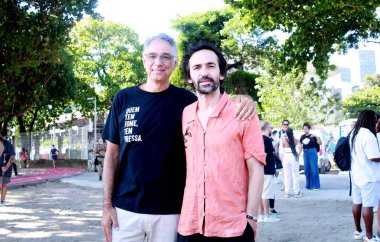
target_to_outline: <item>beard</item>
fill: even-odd
[[[207,94],[211,93],[216,90],[217,90],[219,86],[219,82],[214,80],[214,79],[208,77],[204,77],[199,80],[198,81],[194,86],[196,91],[202,94]],[[200,84],[204,81],[208,81],[212,82],[206,85],[202,85]]]

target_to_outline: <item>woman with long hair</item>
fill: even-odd
[[[357,121],[349,138],[350,144],[351,163],[352,183],[352,194],[353,202],[352,211],[356,230],[354,234],[354,239],[364,239],[364,241],[378,241],[377,238],[373,238],[372,228],[373,226],[373,208],[377,205],[379,200],[380,178],[380,150],[379,143],[376,137],[376,132],[377,114],[372,110],[363,110],[360,113]],[[362,231],[360,223],[362,213],[365,225],[365,233]]]
[[[317,145],[321,145],[321,141],[319,137],[314,135],[310,133],[311,127],[310,123],[303,123],[303,128],[304,134],[300,137],[300,141],[302,145],[303,154],[304,162],[304,170],[306,181],[305,189],[319,190],[320,186],[320,182],[318,166],[318,155],[316,147]]]
[[[298,198],[302,196],[299,186],[299,156],[297,152],[297,146],[299,149],[301,145],[298,140],[294,138],[293,130],[289,127],[286,131],[286,136],[282,136],[283,154],[283,169],[284,177],[285,197],[288,198],[290,197],[291,184],[293,184],[294,197]]]

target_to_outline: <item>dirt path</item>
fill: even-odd
[[[42,184],[9,190],[8,197],[9,206],[0,208],[0,241],[42,242],[85,241],[103,241],[101,226],[101,211],[102,189],[85,187],[61,182],[50,182]],[[258,242],[272,241],[277,242],[299,242],[304,241],[311,242],[350,241],[354,242],[353,237],[354,226],[351,214],[351,204],[348,189],[347,177],[333,175],[321,177],[322,191],[304,191],[304,197],[299,199],[293,198],[285,199],[280,190],[282,184],[276,184],[277,192],[276,209],[281,213],[277,216],[282,220],[277,223],[259,223],[259,229]],[[377,228],[376,222],[373,229]],[[301,180],[301,188],[303,183]]]
[[[0,207],[0,240],[4,241],[41,242],[45,242],[52,241],[56,242],[71,241],[103,241],[100,219],[101,213],[102,189],[97,189],[77,186],[59,182],[49,182],[43,184],[15,189],[9,191],[7,200],[9,205],[5,207]]]

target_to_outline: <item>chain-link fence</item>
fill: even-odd
[[[71,159],[92,160],[94,142],[93,141],[93,132],[89,132],[89,127],[87,126],[80,127],[76,126],[66,130],[58,129],[53,129],[49,131],[40,132],[22,133],[14,138],[14,145],[16,152],[16,159],[20,159],[20,156],[22,148],[26,149],[28,153],[28,159],[33,160],[45,159],[46,160],[51,159],[50,151],[53,143],[59,152],[58,157],[60,159]]]

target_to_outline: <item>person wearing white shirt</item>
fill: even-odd
[[[362,239],[369,242],[378,241],[376,237],[373,237],[372,231],[373,221],[373,207],[377,205],[379,200],[380,174],[380,148],[377,141],[375,128],[376,126],[377,118],[376,113],[372,110],[363,110],[360,114],[353,130],[349,138],[350,144],[351,156],[352,186],[353,204],[352,209],[356,230],[354,236],[355,239]],[[360,225],[361,214],[362,212],[365,225],[365,235],[363,232]]]

